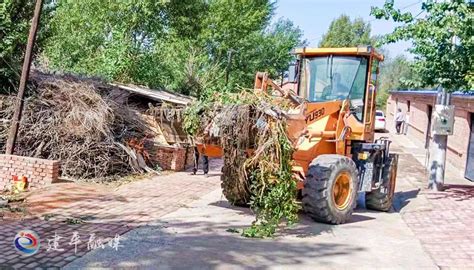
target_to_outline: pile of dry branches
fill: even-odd
[[[293,144],[287,136],[287,123],[285,110],[288,108],[288,104],[276,98],[245,92],[238,95],[233,94],[211,101],[207,104],[196,104],[189,109],[185,119],[186,125],[196,131],[195,136],[201,138],[202,142],[217,141],[224,151],[224,163],[221,180],[224,195],[232,203],[238,205],[250,205],[257,215],[257,219],[252,226],[243,232],[244,236],[259,237],[270,236],[274,234],[281,220],[285,220],[290,224],[296,221],[299,207],[296,202],[297,190],[291,171]]]
[[[148,168],[136,151],[127,144],[130,140],[143,138],[147,133],[146,126],[136,112],[124,106],[120,106],[108,96],[108,86],[92,80],[79,80],[73,77],[62,77],[37,74],[32,78],[31,92],[25,100],[25,105],[14,154],[49,159],[61,160],[62,176],[77,179],[94,179],[121,176],[143,171]],[[15,96],[0,96],[0,147],[4,152],[8,130],[13,112]]]

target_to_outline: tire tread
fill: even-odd
[[[330,197],[331,173],[341,167],[351,170],[354,186],[357,190],[358,185],[357,170],[355,163],[350,159],[344,156],[338,155],[320,155],[310,164],[303,191],[303,196],[302,201],[304,209],[313,220],[320,222],[332,224],[340,224],[345,222],[350,218],[356,203],[354,198],[352,198],[352,203],[349,207],[349,210],[342,216],[331,211],[329,204],[331,199]],[[358,193],[355,189],[354,193]]]

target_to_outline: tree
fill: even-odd
[[[288,70],[288,63],[293,60],[293,56],[289,54],[290,50],[296,47],[302,47],[307,45],[306,40],[303,40],[303,31],[296,27],[291,20],[280,19],[273,25],[268,28],[263,36],[265,38],[261,44],[263,48],[259,50],[267,53],[264,56],[267,62],[259,68],[267,71],[274,77]]]
[[[10,92],[17,86],[24,54],[26,47],[27,39],[30,26],[30,22],[33,16],[35,1],[27,0],[5,0],[0,3],[0,93]],[[47,22],[51,11],[50,1],[45,1],[43,12],[43,21]],[[41,44],[46,36],[47,32],[45,27],[41,27],[36,44]],[[40,46],[36,46],[36,52]]]
[[[262,36],[271,19],[274,8],[274,2],[266,0],[210,0],[209,14],[203,23],[208,26],[203,32],[201,38],[212,63],[217,63],[220,67],[228,72],[229,81],[224,83],[224,88],[232,90],[237,90],[235,86],[249,87],[251,85],[257,70],[265,60],[265,51],[259,49],[264,41]]]
[[[46,44],[45,52],[51,68],[90,75],[97,75],[124,82],[130,82],[135,71],[143,69],[141,65],[149,52],[153,50],[153,44],[166,30],[164,24],[165,18],[163,14],[164,4],[160,1],[147,0],[143,1],[117,1],[86,0],[86,1],[59,1],[51,25],[53,34]]]
[[[386,104],[388,97],[388,92],[392,90],[411,89],[421,88],[426,86],[420,81],[419,76],[413,70],[413,62],[409,60],[403,55],[399,55],[394,58],[390,58],[387,53],[385,55],[385,60],[381,64],[380,69],[379,86],[377,92],[377,106],[380,108],[384,108]]]
[[[320,43],[319,44],[320,47],[350,47],[362,45],[374,45],[374,40],[371,36],[371,28],[370,23],[366,23],[362,18],[358,18],[352,21],[348,15],[342,15],[331,22],[330,26],[326,34],[324,34]]]
[[[262,30],[257,31],[247,37],[247,41],[234,51],[234,58],[231,65],[230,84],[231,89],[236,85],[244,87],[250,87],[253,83],[256,71],[264,71],[269,73],[271,77],[277,78],[288,69],[289,63],[294,59],[290,52],[295,47],[304,45],[305,41],[302,40],[303,32],[297,27],[295,27],[291,21],[281,19]]]
[[[250,87],[258,70],[267,71],[273,74],[281,72],[291,61],[290,50],[301,42],[302,32],[289,21],[279,21],[274,25],[270,25],[274,8],[274,2],[269,0],[145,0],[141,1],[123,0],[102,1],[98,0],[85,0],[81,1],[59,1],[51,23],[52,35],[46,44],[44,58],[52,69],[103,77],[110,80],[146,85],[153,88],[164,88],[191,95],[200,96],[210,91],[239,90],[237,86]]]
[[[415,55],[414,71],[419,74],[424,84],[431,85],[439,85],[451,92],[458,90],[469,90],[474,89],[474,80],[473,63],[474,47],[473,30],[474,20],[473,11],[464,0],[441,1],[437,2],[430,0],[422,2],[422,11],[417,17],[408,12],[404,13],[400,10],[395,8],[393,0],[388,0],[382,8],[372,7],[371,14],[378,19],[392,20],[402,24],[390,34],[384,37],[383,43],[391,43],[402,40],[412,40],[413,46],[409,51]],[[418,16],[422,14],[426,14],[422,17]],[[456,39],[454,45],[452,39]]]
[[[400,10],[395,8],[393,0],[387,0],[382,8],[372,7],[371,14],[380,19],[392,20],[402,24],[390,34],[385,37],[385,43],[395,42],[401,40],[411,40],[414,44],[410,50],[415,56],[414,70],[420,77],[422,82],[429,85],[439,85],[443,91],[443,96],[447,97],[446,93],[459,90],[470,91],[474,88],[473,79],[474,74],[473,70],[474,46],[473,32],[474,18],[472,8],[463,0],[439,1],[427,0],[422,3],[422,13],[415,16],[408,12],[404,13]],[[446,152],[448,135],[433,134],[430,168],[429,187],[435,190],[443,190],[446,157]],[[447,105],[447,98],[438,99],[438,104]],[[425,12],[424,17],[418,17]]]

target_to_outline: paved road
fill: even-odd
[[[110,250],[100,250],[92,252],[68,265],[67,269],[73,269],[89,267],[118,267],[148,269],[245,269],[251,268],[270,269],[313,269],[317,267],[327,269],[366,269],[370,268],[399,269],[437,269],[436,265],[423,250],[419,241],[397,213],[380,213],[359,209],[355,214],[352,223],[336,226],[332,226],[313,222],[303,215],[299,224],[295,227],[285,231],[274,239],[247,239],[226,230],[233,228],[241,229],[252,222],[253,217],[247,208],[232,208],[221,196],[220,190],[216,190],[187,207],[167,215],[151,226],[135,229],[124,235],[123,245],[118,251]]]
[[[252,222],[253,216],[248,209],[231,207],[222,197],[219,187],[218,165],[214,167],[209,178],[179,173],[131,183],[112,191],[83,185],[68,189],[58,186],[30,197],[31,211],[37,214],[54,213],[74,217],[86,217],[86,223],[75,225],[65,223],[61,216],[48,221],[37,219],[18,221],[0,222],[0,267],[7,265],[23,270],[35,266],[45,267],[66,265],[66,269],[77,269],[103,267],[117,267],[141,269],[241,269],[245,268],[280,269],[373,269],[377,268],[390,269],[474,269],[474,211],[472,202],[474,191],[472,185],[450,185],[444,193],[432,193],[424,189],[426,177],[414,148],[405,142],[407,138],[395,137],[394,150],[402,153],[397,188],[396,212],[388,213],[371,212],[361,208],[357,210],[351,223],[335,226],[316,223],[301,215],[301,222],[272,239],[247,239],[228,231],[232,229],[240,230]],[[34,230],[41,235],[43,247],[38,254],[25,258],[12,248],[12,236],[20,229],[25,227]],[[65,249],[61,252],[46,252],[47,240],[57,233],[67,237],[77,230],[83,242],[76,255],[68,244],[69,238],[62,239]],[[116,233],[122,235],[119,249],[101,248],[88,252],[87,239],[92,232],[103,238],[113,237]]]
[[[474,186],[456,177],[456,172],[448,172],[446,181],[448,185],[445,192],[434,193],[425,189],[427,176],[423,168],[423,150],[417,148],[406,136],[394,136],[393,149],[401,154],[395,206],[396,212],[380,213],[357,209],[352,222],[348,224],[333,226],[315,223],[301,214],[301,222],[296,226],[283,232],[274,239],[259,240],[243,238],[239,235],[227,231],[231,228],[240,230],[252,222],[253,218],[248,209],[231,207],[222,197],[219,188],[189,206],[167,215],[146,227],[138,228],[124,235],[123,247],[116,251],[95,251],[68,265],[68,269],[88,267],[110,267],[114,266],[150,269],[241,269],[246,268],[279,269],[445,269],[474,269],[474,206],[472,202],[474,198]]]

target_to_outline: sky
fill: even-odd
[[[397,24],[390,21],[378,20],[370,15],[371,6],[377,6],[382,7],[386,0],[277,0],[276,18],[284,17],[292,21],[303,30],[305,38],[309,43],[310,46],[317,46],[322,36],[327,30],[332,20],[338,17],[342,14],[346,14],[353,19],[359,17],[371,23],[372,29],[372,35],[380,35],[390,33]],[[395,0],[395,6],[403,11],[409,11],[416,16],[421,10],[421,0]],[[412,56],[405,50],[410,46],[410,42],[400,42],[384,46],[388,51],[390,56],[393,57],[400,54],[404,54],[410,58]]]

